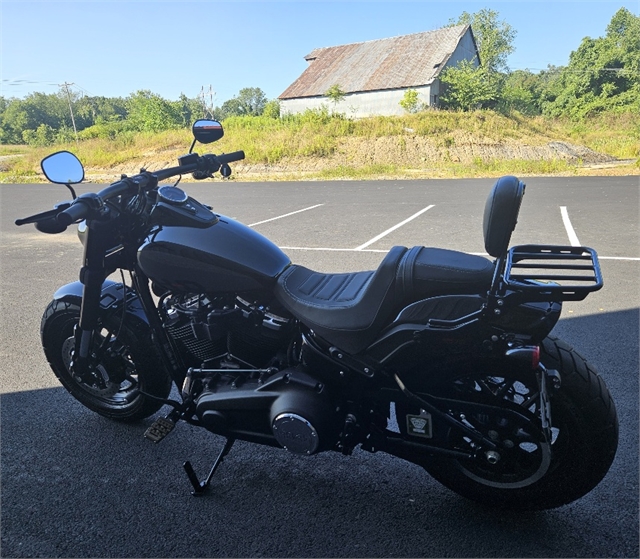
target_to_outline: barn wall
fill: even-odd
[[[479,63],[476,53],[476,49],[470,28],[469,28],[460,40],[451,56],[445,65],[445,67],[456,66],[461,60],[472,60],[477,67]]]
[[[479,62],[475,44],[470,29],[468,29],[461,39],[456,48],[442,68],[441,72],[450,67],[454,67],[460,62],[464,60],[470,60],[475,67],[479,66]],[[431,93],[431,104],[437,106],[441,96],[445,92],[446,86],[439,81],[441,80],[435,80]]]
[[[406,112],[399,104],[405,94],[407,87],[402,89],[395,89],[348,93],[340,103],[335,104],[325,96],[289,98],[280,100],[282,114],[292,114],[301,113],[308,109],[319,109],[324,105],[331,111],[339,112],[354,118],[378,115],[389,116],[402,115]],[[443,65],[440,72],[446,68],[456,66],[461,60],[471,60],[476,67],[479,63],[476,48],[470,27],[469,27],[459,41],[454,51],[449,58],[443,59]],[[432,83],[422,86],[409,88],[419,91],[419,103],[431,106],[439,106],[440,95],[445,91],[439,80],[435,79]]]
[[[281,114],[294,114],[301,113],[308,109],[319,109],[324,105],[331,111],[342,113],[355,118],[379,115],[387,116],[402,115],[406,113],[399,103],[404,97],[406,89],[396,89],[378,91],[347,94],[341,102],[334,104],[328,97],[311,97],[281,100]],[[425,103],[431,105],[431,85],[412,88],[419,92],[419,103]]]

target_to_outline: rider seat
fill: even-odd
[[[330,343],[348,353],[356,354],[367,348],[375,339],[381,329],[407,305],[420,300],[441,295],[486,295],[490,288],[494,273],[494,262],[484,257],[445,249],[417,246],[410,249],[396,245],[389,252],[376,271],[332,274],[317,272],[298,265],[291,265],[278,278],[275,293],[280,303],[304,324]],[[506,254],[511,235],[515,227],[525,185],[514,176],[505,176],[497,181],[486,203],[483,223],[485,247],[489,255],[499,258]]]
[[[467,294],[486,293],[493,274],[493,263],[486,258],[438,248],[415,247],[409,250],[397,245],[389,251],[377,270],[334,274],[317,272],[302,266],[292,265],[277,280],[276,297],[293,315],[323,338],[346,352],[355,354],[365,349],[374,339],[386,322],[407,304],[429,297],[444,294],[462,293]]]

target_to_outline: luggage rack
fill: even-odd
[[[503,277],[504,287],[521,293],[527,300],[582,300],[590,293],[603,287],[603,282],[597,255],[593,249],[586,247],[543,245],[519,245],[511,248],[508,252]]]

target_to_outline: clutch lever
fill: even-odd
[[[71,206],[71,202],[63,202],[58,204],[51,210],[37,214],[24,218],[15,220],[15,225],[20,226],[25,224],[36,223],[50,219],[55,217],[61,212],[67,209]]]

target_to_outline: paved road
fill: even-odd
[[[569,244],[572,233],[583,244],[595,247],[601,256],[606,288],[580,303],[568,303],[556,332],[581,350],[600,370],[616,400],[621,422],[620,450],[609,474],[593,492],[576,503],[544,513],[514,515],[491,511],[470,503],[440,486],[418,467],[381,454],[358,452],[349,458],[327,453],[304,459],[282,451],[237,443],[215,478],[210,496],[193,499],[180,465],[189,457],[199,473],[205,471],[223,440],[184,424],[158,446],[141,438],[150,421],[135,425],[120,425],[91,414],[59,387],[41,355],[38,334],[41,313],[58,285],[75,280],[82,256],[73,231],[53,237],[40,234],[31,226],[15,228],[12,220],[48,208],[67,197],[63,187],[36,185],[0,185],[1,276],[1,458],[2,462],[1,525],[3,557],[306,557],[638,557],[638,279],[640,270],[638,177],[620,178],[530,178],[514,243],[528,242]],[[373,268],[391,246],[422,244],[482,253],[482,212],[492,180],[435,180],[423,181],[276,183],[201,183],[183,188],[218,211],[248,223],[283,247],[294,261],[320,270],[337,271]]]

